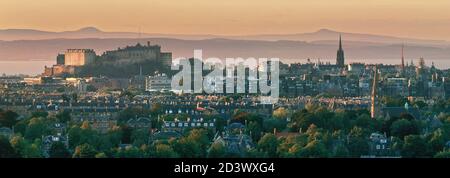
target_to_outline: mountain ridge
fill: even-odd
[[[321,41],[315,42],[293,41],[267,41],[245,40],[221,39],[191,40],[187,40],[167,38],[152,38],[132,39],[128,38],[116,39],[109,39],[91,38],[89,39],[59,39],[37,40],[3,41],[0,42],[0,60],[21,60],[40,59],[55,60],[57,53],[63,53],[66,49],[75,48],[85,48],[94,49],[98,55],[108,50],[113,50],[127,46],[135,45],[138,43],[145,44],[148,40],[152,44],[156,44],[160,45],[163,52],[173,52],[173,58],[182,57],[193,57],[193,49],[203,49],[203,56],[224,58],[229,57],[241,57],[245,58],[252,57],[267,57],[265,58],[276,57],[282,59],[328,59],[332,61],[336,56],[336,52],[338,45],[337,41]],[[343,48],[348,59],[401,59],[401,44],[368,43],[357,41],[343,41]],[[435,47],[415,45],[407,45],[405,48],[405,58],[408,60],[423,57],[426,59],[449,59],[450,53],[450,47]]]
[[[341,32],[333,30],[327,28],[323,28],[313,32],[285,34],[267,34],[245,35],[221,35],[199,34],[173,34],[151,33],[121,32],[107,32],[95,27],[91,26],[71,31],[65,31],[57,32],[29,29],[0,29],[0,40],[3,41],[28,40],[62,39],[102,38],[170,38],[190,40],[200,40],[218,38],[240,40],[251,40],[274,41],[281,40],[304,41],[308,42],[330,40],[337,40],[338,36],[342,35],[344,41],[358,41],[384,43],[391,44],[402,43],[426,45],[441,46],[446,46],[450,45],[450,42],[443,40],[422,39],[399,37],[384,35],[380,35],[359,33]]]

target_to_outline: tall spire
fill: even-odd
[[[404,45],[402,42],[401,55],[401,68],[403,74],[404,72],[404,66],[405,68],[404,59]]]
[[[339,48],[337,52],[336,65],[339,67],[343,67],[345,66],[345,62],[344,53],[342,46],[342,42],[341,35],[339,35]]]
[[[377,93],[378,81],[377,66],[376,64],[374,68],[373,81],[372,87],[371,100],[371,117],[372,119],[376,118],[377,110],[376,105]]]

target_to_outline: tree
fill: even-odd
[[[80,128],[85,130],[87,129],[90,129],[90,125],[88,121],[83,121],[82,126],[81,124]]]
[[[438,153],[433,157],[435,158],[450,158],[450,151],[446,150],[448,151],[442,151]]]
[[[94,158],[97,153],[96,149],[92,146],[86,143],[81,145],[80,145],[75,148],[75,151],[73,155],[73,158]]]
[[[203,156],[205,152],[201,149],[200,144],[192,140],[185,137],[181,138],[180,138],[173,146],[176,151],[181,157],[186,158],[198,158]]]
[[[383,97],[381,101],[388,107],[400,107],[402,106],[407,102],[409,101],[405,98],[397,97],[393,98],[395,97]]]
[[[207,135],[208,135],[208,132],[204,129],[192,129],[187,136],[181,138],[176,141],[173,147],[178,154],[182,157],[202,157],[206,156],[206,154],[207,150],[210,145],[210,140]]]
[[[278,140],[277,139],[274,134],[268,133],[267,133],[259,140],[258,145],[258,149],[259,149],[263,152],[264,152],[270,157],[276,157],[277,155]]]
[[[306,145],[307,143],[306,135],[304,134],[300,135],[302,136],[289,136],[285,138],[283,137],[281,137],[279,141],[279,145],[277,149],[279,156],[280,157],[287,158],[291,158],[296,156],[302,147]],[[303,136],[305,139],[302,139]]]
[[[404,142],[402,151],[402,155],[406,157],[419,157],[426,156],[428,151],[427,150],[427,146],[425,141],[421,136],[417,135],[409,135],[404,137]]]
[[[423,101],[416,101],[415,103],[415,107],[416,105],[419,109],[423,109],[429,105]]]
[[[312,124],[314,124],[314,121],[317,119],[310,113],[308,113],[308,110],[304,109],[305,110],[298,111],[294,113],[292,119],[291,128],[296,131],[297,131],[300,129],[305,130]]]
[[[143,129],[136,129],[132,131],[131,135],[131,139],[133,143],[133,145],[138,146],[142,146],[140,145],[147,144],[148,142],[149,134],[147,130]]]
[[[261,132],[263,131],[262,123],[260,123],[257,121],[249,121],[246,126],[246,130],[247,130],[250,137],[254,140],[259,140],[261,136]]]
[[[358,127],[354,127],[350,132],[348,138],[348,148],[350,152],[351,156],[355,157],[359,157],[368,153],[369,149],[368,138],[366,134],[362,128]]]
[[[14,149],[11,145],[8,139],[0,136],[0,158],[12,158],[19,157],[19,155],[17,155],[15,150]]]
[[[126,126],[122,126],[124,127],[121,127],[122,132],[122,136],[121,141],[123,143],[132,143],[132,138],[133,128]]]
[[[268,118],[270,119],[265,119],[263,123],[263,127],[265,132],[273,132],[274,129],[277,129],[277,131],[281,131],[285,129],[287,124],[285,120],[278,119],[272,118]]]
[[[68,133],[70,142],[69,143],[69,147],[71,148],[75,148],[75,147],[86,143],[91,145],[94,146],[100,146],[105,144],[104,140],[100,139],[99,133],[95,130],[91,129],[85,121],[82,126],[80,126],[84,128],[77,127],[79,126],[73,126],[69,129]]]
[[[211,146],[211,147],[208,153],[208,157],[211,158],[222,158],[226,157],[226,150],[225,146],[220,143],[213,143]]]
[[[427,142],[430,148],[431,154],[433,155],[438,152],[443,150],[446,141],[444,132],[443,131],[440,127],[439,129],[435,130],[433,133],[428,136],[429,137]]]
[[[44,118],[32,118],[28,124],[27,128],[26,128],[24,137],[29,140],[34,140],[50,133],[47,127],[47,125],[44,121]]]
[[[64,123],[65,123],[71,120],[71,118],[70,111],[68,110],[64,110],[60,112],[56,115],[56,119],[57,118],[59,122]]]
[[[301,157],[310,157],[308,158],[315,157],[319,157],[317,158],[323,157],[321,158],[326,157],[328,156],[328,152],[324,144],[319,140],[313,140],[313,141],[309,143],[303,148],[301,148],[299,153],[297,154]]]
[[[236,110],[234,116],[233,114],[232,122],[239,122],[243,124],[245,124],[247,132],[253,140],[259,140],[261,136],[261,132],[263,131],[263,118],[255,114],[253,114],[245,112],[238,110]]]
[[[202,151],[206,152],[206,151],[210,145],[210,139],[208,138],[208,134],[207,130],[203,129],[195,129],[191,130],[187,138],[194,142],[199,144],[199,145],[202,150]]]
[[[99,152],[101,153],[96,154],[95,157],[96,158],[107,158],[107,155],[103,152]]]
[[[115,157],[120,158],[142,158],[143,156],[143,152],[142,154],[141,150],[134,146],[126,146],[125,148],[121,148],[117,149],[117,151],[115,155]]]
[[[113,127],[112,129],[108,130],[108,132],[107,133],[100,136],[99,136],[102,143],[103,144],[99,145],[99,149],[104,150],[106,150],[112,147],[114,147],[118,146],[121,142],[123,135],[123,131],[118,127]],[[145,144],[147,140],[144,140],[142,144]],[[136,144],[136,146],[139,146],[140,144]],[[143,138],[139,138],[139,140],[141,139]],[[144,139],[148,139],[148,136],[147,138]],[[138,140],[138,138],[135,139]]]
[[[48,116],[48,112],[44,111],[36,111],[31,114],[31,118],[46,118]]]
[[[333,157],[343,158],[351,156],[350,155],[348,148],[343,144],[338,144],[335,149],[333,153]]]
[[[177,158],[178,156],[178,155],[169,145],[165,144],[157,144],[155,147],[155,156],[159,158]]]
[[[11,128],[13,126],[18,122],[17,117],[18,119],[18,114],[12,111],[8,110],[6,111],[0,111],[0,126],[8,127]]]
[[[52,144],[50,149],[49,152],[50,158],[69,158],[70,156],[70,154],[66,147],[66,145],[62,142],[56,142]]]
[[[15,149],[17,154],[21,155],[22,158],[39,158],[43,156],[41,154],[40,139],[37,139],[34,144],[28,140],[24,139],[22,136],[18,135],[16,136],[15,136],[10,140],[11,146]]]
[[[281,107],[273,111],[273,117],[277,118],[278,119],[286,119],[288,114],[288,112],[285,108]]]
[[[392,123],[390,131],[391,135],[394,136],[401,138],[403,138],[408,135],[414,134],[418,134],[419,132],[418,128],[417,127],[414,122],[410,121],[406,119],[401,119]]]
[[[155,115],[159,114],[163,112],[162,109],[161,105],[158,103],[154,103],[156,104],[152,104],[151,107],[150,112],[154,115]]]
[[[220,133],[220,132],[224,131],[225,127],[227,123],[227,120],[223,118],[220,117],[216,119],[215,125],[216,127],[216,131]]]

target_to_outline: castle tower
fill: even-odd
[[[339,37],[339,48],[337,52],[336,65],[340,67],[344,67],[344,60],[345,62],[344,56],[344,52],[342,46],[341,34]]]
[[[377,66],[375,65],[374,75],[373,77],[373,81],[371,97],[371,117],[373,120],[376,116],[377,109],[376,106],[377,102],[376,104],[377,93],[378,81]]]

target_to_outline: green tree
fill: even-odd
[[[140,146],[148,143],[149,134],[147,130],[143,129],[135,129],[137,130],[133,130],[131,134],[131,140],[133,141],[133,145],[138,146]]]
[[[50,129],[49,131],[46,122],[45,124],[44,118],[32,118],[29,123],[26,129],[24,137],[29,140],[34,140],[50,133]]]
[[[73,149],[74,148],[79,145],[85,144],[86,143],[93,146],[100,146],[103,144],[108,143],[103,141],[106,141],[100,137],[99,133],[95,130],[91,129],[88,123],[89,122],[84,122],[81,127],[76,126],[72,126],[69,130],[68,133],[70,142],[69,143],[69,147]]]
[[[15,125],[18,122],[17,117],[18,119],[18,114],[14,112],[9,110],[5,111],[0,110],[0,126],[8,127],[10,128]]]
[[[81,145],[80,145],[75,148],[75,151],[73,155],[73,158],[94,158],[97,153],[97,150],[92,146],[86,143]]]
[[[69,151],[67,149],[65,144],[61,142],[56,142],[52,144],[50,149],[49,152],[50,158],[69,158],[71,156]]]
[[[450,151],[440,151],[442,152],[438,152],[434,157],[435,158],[450,158]]]
[[[301,157],[317,158],[326,157],[328,156],[328,152],[324,144],[319,140],[313,140],[313,141],[307,144],[304,148],[300,149],[300,151],[298,155]]]
[[[260,139],[257,146],[261,151],[266,153],[269,157],[277,157],[277,148],[279,143],[278,142],[277,138],[273,134],[269,133],[267,133]]]
[[[165,144],[157,144],[155,147],[155,156],[159,158],[177,158],[178,156],[178,155],[169,145]]]
[[[274,128],[275,130],[276,128],[277,132],[283,131],[286,127],[287,124],[285,120],[278,119],[272,118],[268,118],[270,119],[265,119],[263,122],[263,127],[265,132],[273,132]]]
[[[417,101],[413,104],[416,106],[420,109],[423,109],[429,105],[427,104],[423,101]]]
[[[31,114],[31,118],[46,118],[48,116],[48,112],[44,111],[36,111]]]
[[[10,141],[11,144],[14,149],[16,150],[17,154],[21,155],[21,157],[26,158],[38,158],[42,157],[41,153],[40,144],[40,139],[38,139],[33,143],[23,138],[22,136],[18,135],[16,136],[14,136]]]
[[[96,153],[95,158],[108,158],[108,156],[103,152],[101,152],[97,154]]]
[[[174,148],[177,153],[182,157],[189,158],[198,158],[203,156],[205,152],[203,152],[200,146],[200,144],[192,140],[185,137],[184,137],[182,138],[181,138],[175,143]]]
[[[291,158],[296,156],[302,147],[306,145],[307,143],[307,139],[305,134],[300,135],[302,136],[291,136],[285,137],[287,138],[281,137],[279,140],[279,145],[277,149],[279,156],[280,157]]]
[[[208,133],[206,129],[194,129],[192,130],[191,130],[187,138],[194,142],[198,143],[202,151],[206,151],[210,145],[210,140],[208,136],[209,133]]]
[[[403,138],[408,135],[417,134],[419,133],[419,130],[416,124],[413,122],[406,119],[401,119],[392,123],[390,131],[391,135],[394,136],[401,138]]]
[[[355,157],[359,157],[367,154],[369,150],[368,137],[364,130],[362,128],[358,127],[354,127],[350,132],[348,138],[348,148],[351,155],[351,156]]]
[[[143,156],[143,154],[140,149],[134,146],[127,146],[124,148],[119,148],[116,152],[115,157],[120,158],[142,158]]]
[[[245,124],[246,128],[247,134],[249,134],[253,140],[259,140],[261,136],[261,132],[263,131],[263,118],[255,114],[253,114],[245,112],[238,110],[236,110],[234,116],[233,114],[232,122],[239,122],[243,124]]]
[[[314,115],[308,112],[308,110],[304,109],[305,110],[298,111],[293,114],[292,119],[290,126],[294,131],[299,131],[300,129],[304,131],[312,124],[314,124],[316,119]]]
[[[345,158],[350,156],[350,154],[348,148],[343,144],[338,144],[335,149],[333,153],[333,157],[341,158]]]
[[[425,141],[421,136],[417,135],[407,135],[409,136],[405,136],[404,141],[402,152],[402,156],[409,157],[422,157],[427,155],[428,149],[427,151],[427,146]]]
[[[446,141],[445,134],[441,128],[438,129],[433,132],[433,133],[428,136],[427,140],[427,146],[428,144],[432,153],[430,153],[434,155],[436,153],[443,150]]]
[[[62,110],[64,111],[60,111],[56,116],[56,118],[57,118],[59,122],[64,123],[66,123],[70,121],[71,119],[70,111],[68,110]]]
[[[226,150],[225,146],[220,143],[213,143],[211,146],[211,147],[208,153],[208,157],[211,158],[222,158],[226,157]]]
[[[11,145],[8,139],[0,136],[0,158],[12,158],[19,157],[19,155],[17,155],[15,150],[14,149]]]

